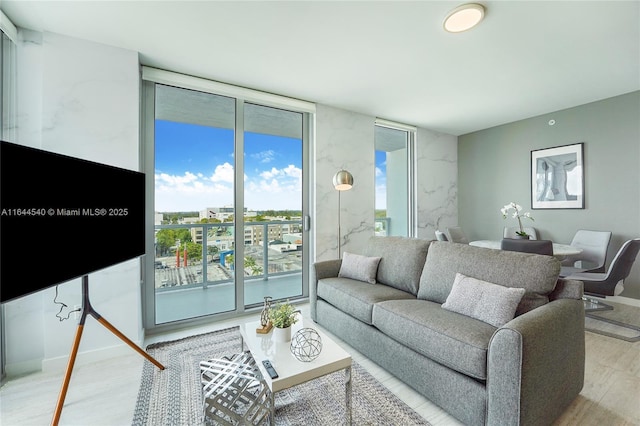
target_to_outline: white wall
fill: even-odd
[[[21,30],[18,48],[18,114],[17,143],[139,171],[139,64],[137,53],[58,35]],[[53,303],[55,287],[5,304],[6,353],[7,375],[13,376],[42,368],[63,368],[66,364],[77,327],[75,319],[60,322],[56,316],[59,306]],[[139,260],[132,260],[90,275],[89,288],[93,307],[108,321],[137,344],[142,339],[140,299],[140,281]],[[78,363],[102,356],[112,356],[114,352],[132,350],[91,317],[85,324],[79,352],[87,354],[78,358]],[[120,238],[112,235],[101,235],[97,228],[95,235],[88,235],[86,241],[47,241],[46,229],[34,248],[40,252],[53,249],[69,250],[71,262],[74,250],[89,250],[103,238]],[[81,303],[81,281],[77,279],[60,285],[58,299],[72,308]],[[21,279],[29,280],[26,273]],[[34,269],[38,263],[34,257]]]
[[[499,208],[512,201],[521,205],[533,215],[535,221],[526,225],[536,227],[541,238],[569,244],[577,229],[603,230],[613,232],[607,262],[608,266],[615,254],[626,240],[640,237],[640,90],[631,93],[460,136],[459,140],[460,222],[470,239],[500,239],[504,226],[515,226],[514,219],[503,220]],[[584,142],[585,209],[543,209],[531,210],[530,151],[534,150]],[[621,296],[640,299],[640,262],[636,261]],[[555,124],[550,127],[549,120],[555,120]]]
[[[454,136],[419,128],[417,135],[416,157],[417,163],[417,214],[418,238],[435,239],[435,230],[444,230],[450,226],[456,226],[458,222],[458,167],[457,148],[458,138]]]

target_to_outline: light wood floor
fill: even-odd
[[[640,342],[632,343],[588,332],[585,336],[587,351],[585,385],[580,395],[554,426],[575,425],[640,425]],[[73,373],[59,425],[97,426],[102,425],[110,426],[129,425],[132,420],[144,358],[132,350],[129,354],[98,362],[82,364],[80,353]],[[0,390],[0,426],[47,425],[51,422],[64,372],[38,373],[8,381]],[[347,344],[336,338],[339,343],[352,354],[354,360],[363,366],[410,406],[435,426],[446,425],[461,425],[456,420],[355,351]],[[236,325],[241,321],[256,320],[256,315],[177,332],[154,336],[145,342],[145,346],[155,342],[173,339]],[[628,314],[636,320],[640,317],[640,301],[637,307]],[[308,313],[308,304],[302,306],[303,314]]]

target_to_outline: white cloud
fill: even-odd
[[[157,211],[200,211],[207,207],[213,207],[233,204],[234,196],[234,173],[233,166],[229,163],[224,163],[216,167],[212,175],[208,177],[201,173],[196,174],[187,171],[182,175],[172,175],[156,171],[155,178],[155,203]],[[302,169],[293,165],[279,169],[274,167],[251,177],[244,175],[245,185],[245,204],[248,208],[257,210],[278,209],[300,209],[302,193]]]
[[[275,151],[271,150],[265,150],[267,151],[263,151],[251,154],[251,158],[253,158],[257,160],[262,163],[268,163],[274,160],[275,158]]]
[[[276,176],[278,176],[281,174],[280,170],[276,169],[277,168],[273,168],[270,170],[261,172],[261,173],[258,175],[264,179],[271,179]]]
[[[230,163],[226,162],[225,163],[217,166],[216,167],[214,172],[210,179],[213,182],[223,182],[234,183],[234,172],[233,167]]]
[[[187,171],[182,175],[172,175],[165,173],[159,172],[155,174],[155,209],[158,211],[198,211],[207,207],[223,205],[229,204],[233,202],[233,185],[226,182],[213,182],[211,178],[206,178],[201,174],[195,174]]]

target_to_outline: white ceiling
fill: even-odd
[[[461,1],[234,1],[50,1],[0,0],[0,7],[16,26],[41,31],[49,31],[138,51],[142,64],[354,111],[446,133],[459,135],[635,91],[640,89],[640,1],[486,1],[486,18],[478,27],[466,33],[452,34],[442,31],[442,18]]]

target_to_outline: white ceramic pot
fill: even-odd
[[[273,337],[274,341],[279,342],[289,342],[291,339],[291,327],[283,328],[273,327]]]

